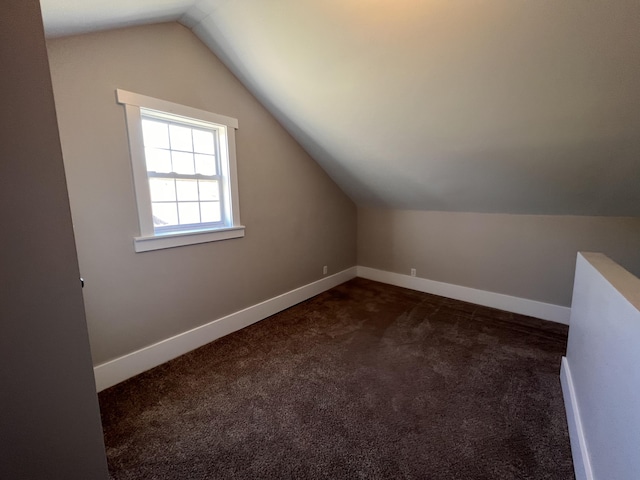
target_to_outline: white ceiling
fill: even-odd
[[[395,208],[542,214],[640,215],[640,2],[634,0],[206,0],[199,2],[183,0],[41,0],[47,35],[57,36],[121,26],[179,19],[207,44],[357,203]]]
[[[186,10],[194,4],[194,0],[41,0],[41,7],[46,34],[50,37],[87,33],[95,31],[149,23],[155,23],[179,20]]]

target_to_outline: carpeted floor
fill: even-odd
[[[567,330],[565,326],[356,278],[314,298],[109,389],[99,395],[110,471],[113,479],[358,479],[574,479],[559,377],[560,360],[565,351]]]

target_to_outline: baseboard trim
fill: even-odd
[[[357,267],[352,267],[335,274],[295,289],[288,292],[177,335],[118,358],[104,363],[93,368],[98,392],[204,345],[212,341],[248,326],[332,288],[357,276]]]
[[[568,325],[570,316],[570,308],[502,294],[416,277],[361,266],[357,266],[357,275],[364,278],[410,289],[485,306],[538,318]]]
[[[590,463],[590,459],[583,430],[573,382],[569,365],[567,358],[563,356],[560,374],[570,440],[576,480],[592,480],[594,479]]]
[[[402,287],[508,311],[565,324],[569,324],[570,308],[535,301],[401,274],[360,266],[347,269],[247,308],[231,314],[123,356],[93,367],[98,392],[157,366],[219,338],[248,326],[358,276],[368,279]]]

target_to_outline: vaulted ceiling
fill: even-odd
[[[41,0],[46,32],[52,37],[131,25],[176,20],[188,27],[220,58],[358,204],[408,209],[539,214],[620,215],[640,216],[640,1],[631,0],[206,0]]]

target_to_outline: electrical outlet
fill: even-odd
[[[328,268],[325,264],[325,266],[323,266],[323,275],[326,275],[328,272]]]
[[[415,268],[411,268],[410,273],[412,277],[415,277],[416,275],[416,270]]]

